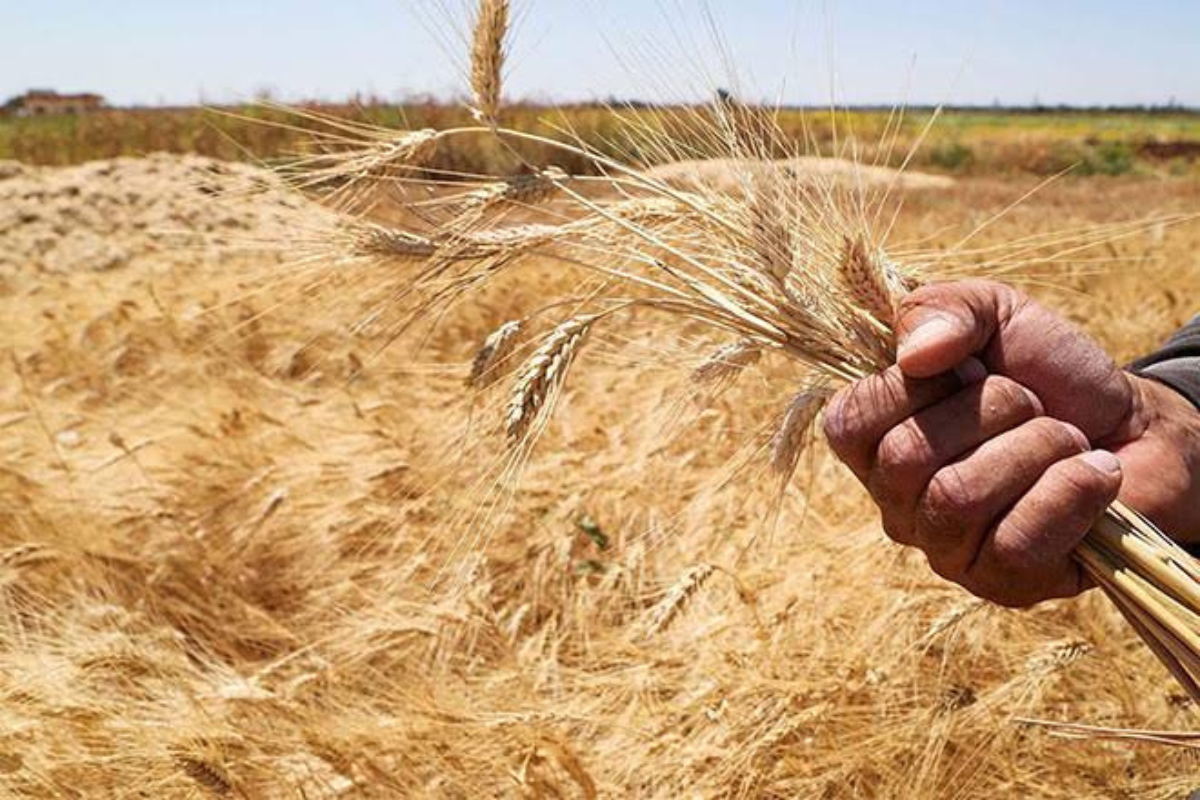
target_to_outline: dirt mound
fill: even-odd
[[[0,162],[0,234],[6,246],[0,250],[0,279],[27,272],[66,273],[80,271],[104,271],[123,267],[133,259],[150,254],[195,261],[198,250],[229,243],[251,231],[260,231],[281,223],[285,212],[299,201],[279,188],[269,172],[252,166],[193,156],[157,154],[141,159],[124,158],[92,162],[71,168],[36,168],[10,161]]]
[[[861,164],[845,159],[805,156],[766,163],[797,181],[860,187],[885,189],[894,184],[897,189],[944,189],[952,187],[955,182],[949,177]],[[732,194],[742,192],[746,182],[760,166],[759,162],[734,159],[713,159],[679,161],[655,167],[647,171],[647,175],[681,187],[700,186]]]

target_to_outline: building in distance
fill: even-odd
[[[72,94],[60,94],[54,90],[34,89],[11,99],[2,107],[4,114],[23,117],[85,114],[105,108],[105,102],[102,96],[90,93]]]

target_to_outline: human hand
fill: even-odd
[[[1079,593],[1089,585],[1071,552],[1117,495],[1181,539],[1200,535],[1200,416],[1188,401],[1169,388],[1121,371],[1095,342],[1060,317],[1010,287],[988,281],[974,280],[925,286],[905,298],[898,313],[898,365],[846,388],[835,396],[825,415],[825,431],[833,448],[866,487],[881,510],[886,533],[897,542],[922,548],[935,572],[982,597],[1004,605],[1020,606]]]

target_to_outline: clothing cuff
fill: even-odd
[[[1200,355],[1172,359],[1134,368],[1133,372],[1141,377],[1150,378],[1168,386],[1192,402],[1193,406],[1200,410]]]

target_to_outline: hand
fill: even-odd
[[[882,511],[884,530],[897,542],[922,548],[935,571],[979,596],[1007,606],[1025,606],[1054,597],[1073,596],[1089,586],[1084,574],[1070,553],[1117,495],[1180,539],[1200,536],[1200,415],[1187,400],[1169,388],[1121,371],[1097,344],[1060,317],[1009,287],[976,280],[927,286],[906,297],[898,313],[898,365],[844,389],[830,402],[824,427],[832,447],[866,487]]]

